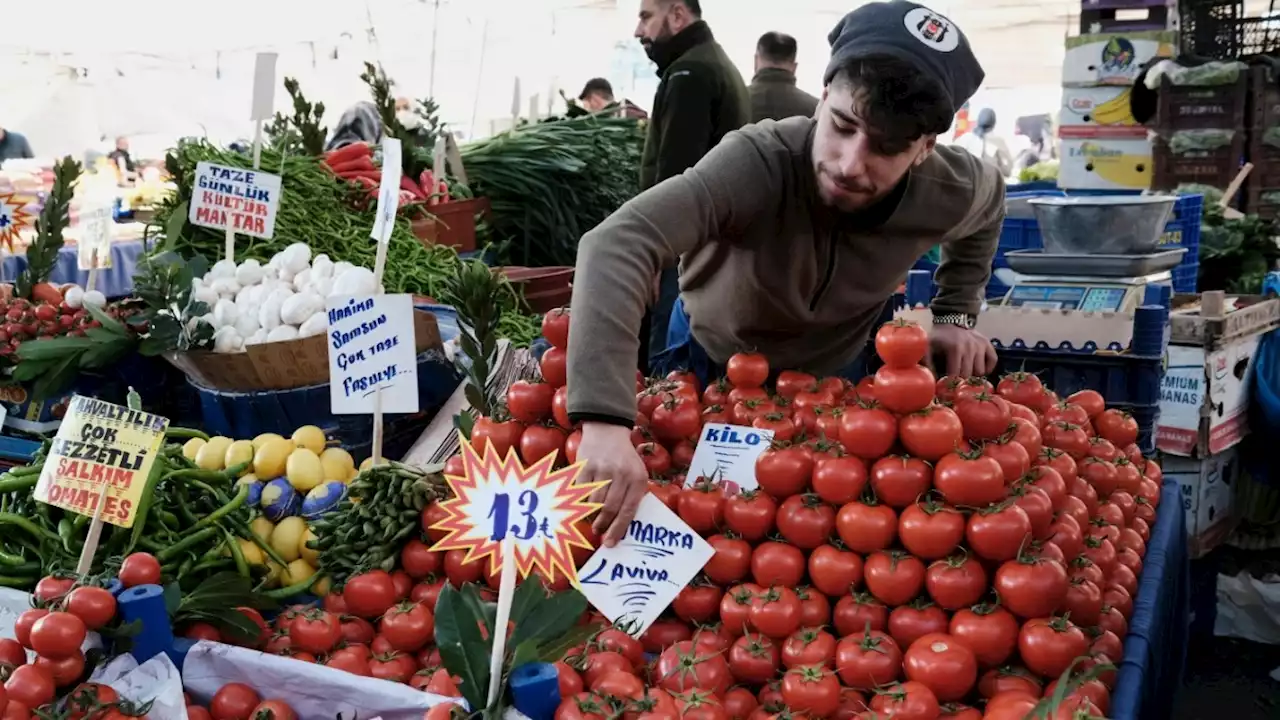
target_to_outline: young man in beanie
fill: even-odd
[[[766,355],[773,369],[796,368],[820,374],[838,374],[857,360],[899,283],[919,257],[935,246],[942,246],[931,337],[934,352],[946,357],[946,373],[962,377],[992,372],[996,359],[991,343],[972,329],[981,305],[1004,214],[1004,183],[995,169],[965,151],[935,144],[985,77],[964,35],[950,20],[916,3],[895,0],[869,3],[848,14],[831,33],[832,58],[825,74],[826,87],[815,117],[762,122],[730,134],[691,169],[640,194],[583,238],[578,253],[569,354],[569,413],[584,429],[578,456],[587,460],[583,481],[611,480],[597,525],[610,545],[620,539],[646,490],[646,471],[629,439],[635,415],[635,335],[661,269],[679,258],[681,303],[672,317],[690,328],[667,347],[666,360],[714,376],[734,352],[753,348]]]

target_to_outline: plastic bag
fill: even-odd
[[[165,654],[160,654],[139,666],[131,655],[122,655],[96,670],[91,677],[91,681],[111,686],[122,698],[138,704],[152,703],[147,715],[148,720],[187,720],[186,706],[183,696],[182,678],[178,669]]]

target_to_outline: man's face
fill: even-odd
[[[664,3],[659,0],[642,0],[638,16],[638,22],[634,35],[641,43],[648,55],[652,56],[652,48],[655,43],[667,40],[683,29],[682,14],[678,11],[684,6],[674,2]]]
[[[853,212],[863,209],[888,194],[902,179],[912,166],[921,162],[933,148],[935,136],[926,136],[918,139],[904,148],[886,147],[884,142],[867,129],[860,116],[858,103],[849,84],[837,82],[825,90],[818,110],[812,157],[819,193],[824,204],[844,212]]]
[[[116,141],[116,149],[123,151],[128,151],[129,147],[128,139],[124,138],[118,138]]]
[[[598,112],[604,109],[612,102],[612,98],[598,92],[594,92],[587,95],[583,102],[584,108],[593,113]]]

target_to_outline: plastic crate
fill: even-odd
[[[1158,94],[1156,126],[1165,134],[1182,130],[1236,128],[1244,125],[1251,73],[1246,70],[1241,72],[1236,82],[1230,85],[1206,86],[1189,86],[1175,85],[1166,78],[1162,79]]]
[[[1022,371],[1036,374],[1044,384],[1063,397],[1084,389],[1092,389],[1102,394],[1108,402],[1120,405],[1142,407],[1158,406],[1164,369],[1164,356],[1141,356],[1125,354],[1099,353],[1089,354],[1050,350],[1011,348],[998,348],[997,374],[1001,375],[1008,372]]]
[[[1181,154],[1173,152],[1165,140],[1157,137],[1152,144],[1153,168],[1152,189],[1169,191],[1183,184],[1201,184],[1225,190],[1238,173],[1245,151],[1245,133],[1241,130],[1235,133],[1231,143],[1227,146],[1205,151],[1193,151]]]
[[[1182,294],[1193,294],[1197,292],[1199,267],[1198,261],[1190,262],[1185,261],[1172,270],[1172,285],[1175,292]]]

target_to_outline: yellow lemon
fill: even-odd
[[[276,433],[264,433],[255,437],[251,442],[255,452],[269,441],[274,440],[280,440],[285,438]]]
[[[347,481],[355,467],[353,459],[347,451],[337,447],[326,448],[319,456],[323,467],[325,480]]]
[[[256,452],[254,458],[254,473],[264,481],[274,479],[283,475],[289,455],[294,451],[295,445],[288,439],[280,438],[266,441]]]
[[[251,442],[246,440],[234,441],[228,446],[224,455],[224,467],[231,468],[242,464],[249,463],[241,474],[251,471],[251,466],[254,456],[254,448]]]
[[[259,546],[251,540],[238,539],[238,541],[242,555],[247,563],[252,566],[262,566],[266,563],[266,559],[265,555]]]
[[[332,582],[328,576],[323,576],[312,585],[311,594],[317,597],[323,597],[329,594],[332,589]]]
[[[308,529],[304,520],[296,516],[283,519],[276,526],[270,538],[270,546],[279,554],[281,558],[289,562],[296,560],[300,557],[299,549],[301,540]]]
[[[292,439],[298,448],[307,448],[317,455],[317,456],[324,451],[326,443],[326,439],[323,432],[319,427],[312,425],[308,425],[297,428],[292,435]]]
[[[300,492],[305,493],[321,484],[325,478],[322,464],[318,455],[308,448],[301,447],[294,450],[289,456],[286,462],[285,476],[293,487]]]
[[[199,468],[207,470],[222,470],[225,466],[224,462],[227,450],[233,442],[229,437],[218,436],[210,439],[196,453],[195,462]]]
[[[265,543],[270,539],[275,527],[273,523],[265,517],[259,516],[250,523],[250,531]]]
[[[183,446],[182,452],[185,458],[194,462],[198,452],[207,442],[201,438],[190,438]]]
[[[306,561],[314,567],[319,564],[319,551],[308,547],[309,542],[317,539],[317,537],[309,527],[299,540],[298,551],[299,557]]]
[[[299,559],[290,562],[283,572],[280,577],[281,586],[288,587],[304,581],[314,576],[317,571],[304,560]]]

